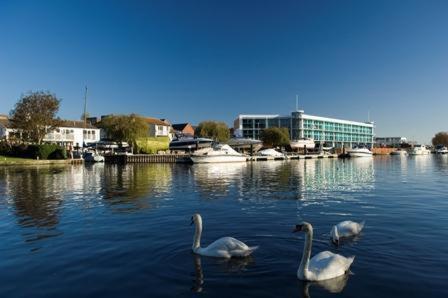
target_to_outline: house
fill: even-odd
[[[43,141],[49,143],[56,143],[62,146],[84,147],[90,143],[95,143],[100,141],[100,129],[96,127],[89,123],[84,124],[84,121],[63,120],[59,126],[50,132],[45,135]]]
[[[189,123],[181,123],[179,124],[173,124],[172,127],[176,135],[190,136],[194,136],[195,132],[193,126]]]
[[[145,120],[149,126],[149,130],[148,135],[150,137],[169,137],[171,140],[171,125],[167,123],[167,120],[163,121],[159,119],[150,117],[144,117]]]
[[[43,139],[43,142],[50,143],[55,143],[64,146],[83,147],[89,143],[97,143],[100,139],[100,129],[99,129],[88,123],[85,126],[83,121],[79,121],[63,120],[58,127],[48,132]],[[10,139],[13,134],[20,133],[17,129],[13,129],[8,117],[4,115],[0,115],[0,138]]]
[[[0,139],[4,139],[8,140],[12,134],[16,132],[16,130],[12,128],[12,126],[7,115],[0,114]]]

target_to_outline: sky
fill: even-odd
[[[299,1],[255,1],[171,0],[149,1],[42,1],[0,1],[0,113],[9,113],[21,96],[31,91],[48,90],[62,100],[59,115],[63,119],[79,119],[83,111],[84,87],[88,86],[87,109],[90,115],[137,113],[142,115],[168,119],[173,123],[189,122],[195,124],[205,120],[221,120],[232,126],[237,114],[275,114],[288,115],[296,106],[296,93],[299,97],[299,107],[308,114],[360,121],[375,120],[376,136],[404,136],[410,139],[428,143],[436,132],[448,131],[448,1]]]

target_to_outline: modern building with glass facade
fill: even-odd
[[[336,147],[352,147],[355,145],[364,145],[372,148],[374,141],[374,122],[359,122],[316,116],[306,114],[301,110],[298,111],[292,112],[290,116],[270,115],[239,115],[234,122],[234,128],[241,135],[246,138],[259,139],[261,131],[267,128],[274,127],[283,127],[288,129],[291,140],[295,140],[307,138],[313,139],[316,144],[324,144]]]

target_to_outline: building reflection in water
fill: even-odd
[[[211,198],[224,197],[228,194],[231,187],[241,188],[242,179],[245,177],[245,173],[248,166],[245,162],[241,163],[227,163],[205,164],[196,164],[191,166],[191,170],[194,178],[195,184],[200,195],[207,199]]]

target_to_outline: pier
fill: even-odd
[[[185,162],[185,159],[188,158],[188,155],[182,154],[156,154],[152,155],[146,154],[137,154],[133,155],[105,155],[105,163],[121,164],[132,163],[180,163]]]

